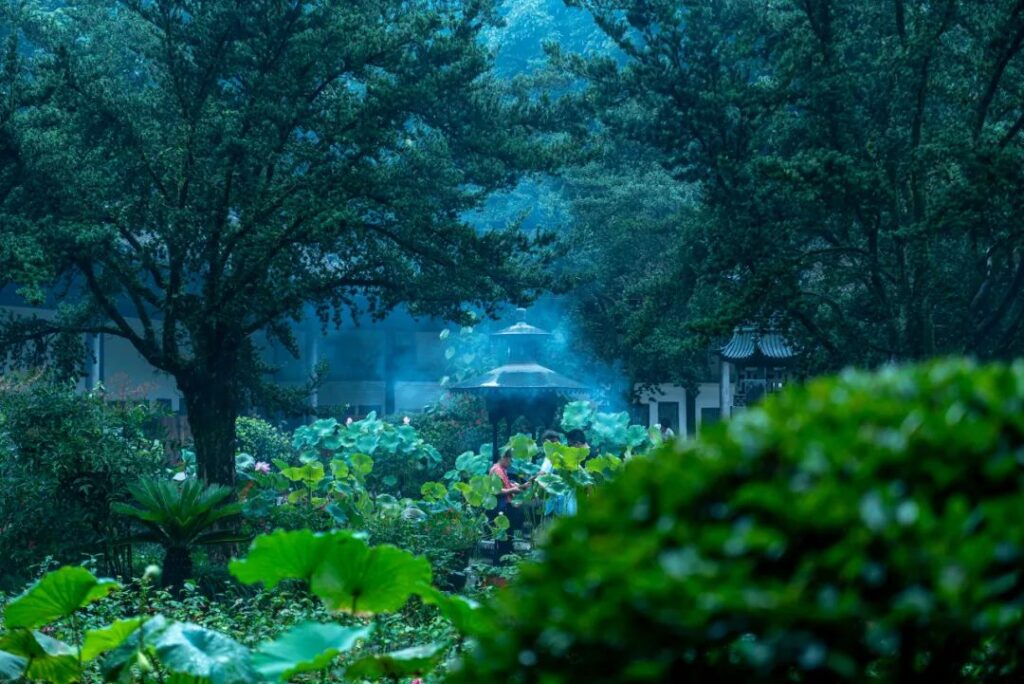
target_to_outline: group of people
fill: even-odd
[[[495,554],[499,558],[513,551],[512,539],[515,531],[521,529],[524,521],[524,514],[521,506],[514,504],[513,500],[515,495],[526,491],[535,484],[537,477],[551,473],[555,466],[546,454],[537,474],[523,481],[514,481],[509,471],[512,460],[511,448],[505,448],[490,469],[490,474],[497,476],[501,480],[502,487],[498,497],[498,505],[492,515],[504,514],[510,523],[505,540],[498,541]],[[571,491],[566,494],[549,498],[546,503],[545,515],[574,515],[577,507],[575,492]],[[571,430],[566,436],[565,442],[572,447],[590,449],[582,430]],[[562,434],[554,430],[546,430],[542,438],[542,443],[553,442],[562,444]]]

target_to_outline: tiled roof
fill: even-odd
[[[798,353],[782,334],[773,330],[762,331],[752,327],[740,327],[735,330],[731,339],[718,352],[723,359],[730,361],[746,361],[760,358],[768,360],[777,360],[782,361],[794,358]]]

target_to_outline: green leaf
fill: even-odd
[[[510,521],[503,513],[499,513],[494,519],[492,523],[497,531],[505,531],[509,529],[510,525]]]
[[[99,579],[83,567],[65,566],[44,576],[6,606],[4,616],[7,628],[23,627],[32,629],[70,615],[76,610],[106,596],[120,586],[111,579]]]
[[[19,679],[23,673],[27,662],[24,658],[0,650],[0,681],[9,681]]]
[[[339,654],[351,650],[357,641],[368,639],[373,627],[345,627],[335,624],[323,624],[308,622],[292,628],[274,640],[260,645],[253,654],[252,663],[254,668],[263,679],[284,681],[299,673],[322,670]]]
[[[379,447],[390,453],[394,453],[398,448],[402,441],[402,437],[398,430],[390,429],[381,433],[379,437]],[[415,436],[415,432],[413,429],[413,433]]]
[[[569,470],[576,470],[582,462],[583,463],[589,454],[589,449],[585,447],[573,447],[553,442],[545,442],[544,449],[546,455],[556,469]]]
[[[431,587],[422,593],[423,602],[428,605],[433,605],[437,607],[442,616],[446,618],[459,633],[469,636],[485,633],[494,628],[493,622],[489,619],[489,615],[479,603],[469,598],[454,594],[447,594]]]
[[[335,433],[323,437],[320,441],[319,446],[325,450],[336,451],[342,447],[342,439],[340,435]]]
[[[263,583],[269,590],[285,579],[308,580],[324,557],[328,547],[353,536],[352,532],[339,530],[328,533],[314,533],[309,530],[285,531],[279,530],[269,534],[261,535],[254,539],[245,558],[231,561],[228,571],[244,584]]]
[[[10,631],[0,636],[0,650],[16,657],[24,658],[28,665],[23,674],[26,679],[51,682],[59,684],[80,680],[79,664],[75,649],[70,645],[39,632],[19,628]]]
[[[347,479],[350,473],[350,467],[343,459],[333,459],[330,464],[333,476],[336,479]]]
[[[421,676],[429,673],[438,665],[446,650],[445,644],[430,644],[384,654],[368,656],[358,660],[345,670],[346,677],[350,679],[389,679],[396,680],[408,677]]]
[[[509,441],[508,446],[511,450],[514,459],[529,459],[536,455],[538,451],[537,443],[530,436],[523,434],[515,434]]]
[[[629,425],[626,431],[625,436],[626,447],[635,448],[641,447],[649,443],[648,428],[641,425]]]
[[[322,563],[317,567],[311,580],[311,590],[321,598],[329,609],[361,615],[369,615],[397,610],[403,606],[411,595],[430,585],[432,579],[429,561],[391,545],[369,546],[364,540],[351,538],[327,549]]]
[[[595,445],[612,446],[621,447],[626,446],[628,440],[629,418],[627,411],[618,413],[599,413],[595,415],[590,430],[589,435]]]
[[[237,472],[250,471],[255,464],[255,460],[253,456],[244,452],[236,454],[235,459],[235,468]]]
[[[572,487],[564,481],[562,477],[554,473],[547,473],[537,477],[535,481],[542,489],[551,494],[557,496],[565,496],[572,492]]]
[[[421,487],[421,495],[424,500],[430,502],[437,502],[445,499],[448,493],[447,489],[442,483],[434,482],[426,482]]]
[[[561,426],[563,430],[568,431],[577,429],[584,430],[590,425],[595,413],[594,407],[588,401],[577,401],[569,403],[564,407],[562,417]]]
[[[486,452],[482,451],[481,453],[477,454],[471,451],[465,452],[458,457],[455,462],[455,469],[461,473],[467,475],[486,475],[491,465],[490,451],[494,448],[490,445],[486,445]]]
[[[581,468],[576,468],[578,469],[566,473],[566,479],[575,487],[589,487],[595,484],[595,481],[592,475],[587,471]]]
[[[120,678],[130,667],[139,662],[140,658],[145,659],[147,655],[139,653],[140,639],[145,645],[147,651],[153,646],[155,639],[167,629],[171,623],[163,615],[157,615],[145,621],[138,632],[110,651],[102,661],[101,668],[105,681],[112,681]]]
[[[154,646],[159,661],[170,671],[207,679],[214,684],[247,684],[255,679],[255,673],[251,666],[249,650],[232,639],[218,632],[190,623],[173,622],[157,637]]]
[[[374,431],[373,433],[361,434],[356,438],[355,446],[358,451],[368,454],[373,454],[377,449],[380,439],[380,434]]]
[[[374,462],[371,457],[364,453],[353,453],[350,458],[350,462],[354,471],[358,474],[365,476],[372,472]]]
[[[101,655],[118,647],[137,630],[143,621],[140,617],[128,618],[130,619],[118,620],[104,628],[88,630],[85,635],[81,652],[83,662],[89,662]]]
[[[618,470],[622,465],[622,460],[615,456],[610,454],[605,454],[587,461],[585,468],[587,472],[605,475],[611,474]]]
[[[311,462],[299,467],[291,467],[283,469],[281,472],[285,477],[294,482],[301,482],[309,486],[314,486],[323,480],[325,476],[325,472],[323,464],[319,462]]]

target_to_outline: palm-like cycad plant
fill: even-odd
[[[244,541],[248,538],[233,530],[217,530],[211,529],[218,522],[239,514],[241,510],[241,504],[226,502],[233,492],[230,488],[218,485],[207,486],[197,480],[190,480],[180,485],[167,480],[145,479],[127,488],[134,500],[134,504],[116,503],[112,506],[117,513],[134,518],[143,530],[131,537],[131,543],[159,543],[165,550],[163,573],[165,586],[179,587],[191,576],[193,568],[191,553],[197,546]]]

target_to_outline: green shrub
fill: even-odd
[[[372,411],[366,418],[345,425],[332,418],[318,420],[310,425],[297,428],[293,434],[292,446],[298,453],[299,461],[305,464],[327,457],[349,461],[354,458],[368,462],[370,466],[366,473],[366,485],[370,491],[405,496],[417,495],[423,483],[441,478],[441,454],[421,437],[413,426],[408,424],[394,425],[378,418]]]
[[[496,600],[497,629],[478,634],[479,648],[468,656],[455,682],[791,681],[796,682],[872,681],[909,682],[1019,681],[1024,674],[1022,633],[1024,524],[1024,365],[976,367],[966,362],[949,361],[875,374],[852,373],[795,387],[711,431],[695,443],[634,460],[615,481],[581,502],[580,515],[555,524],[539,565],[523,566],[520,581]]]
[[[249,454],[255,462],[262,462],[269,463],[276,459],[290,460],[292,453],[289,435],[263,419],[250,417],[241,417],[236,420],[236,452]]]
[[[180,590],[186,580],[193,578],[192,551],[201,546],[240,542],[249,539],[246,535],[231,529],[229,523],[225,529],[215,529],[222,523],[241,513],[241,504],[228,502],[233,492],[229,487],[205,484],[197,479],[192,479],[180,484],[165,480],[149,478],[127,486],[132,499],[132,503],[115,502],[112,506],[114,513],[133,519],[135,526],[139,528],[131,537],[132,543],[150,543],[159,545],[164,549],[163,568],[163,580],[165,586]]]
[[[70,383],[56,384],[40,379],[18,381],[8,379],[0,388],[0,508],[0,586],[15,586],[30,576],[32,565],[49,556],[59,561],[80,561],[84,554],[103,554],[105,573],[125,574],[127,559],[107,543],[122,531],[122,525],[110,512],[112,502],[126,498],[125,485],[158,470],[164,462],[163,448],[147,432],[154,414],[146,405],[120,406],[106,402],[100,393],[78,394]]]
[[[457,457],[465,452],[478,450],[482,444],[489,444],[493,438],[486,410],[482,400],[468,395],[448,394],[438,404],[428,408],[426,412],[411,416],[412,424],[424,440],[435,447],[442,456],[442,471],[453,469]]]

